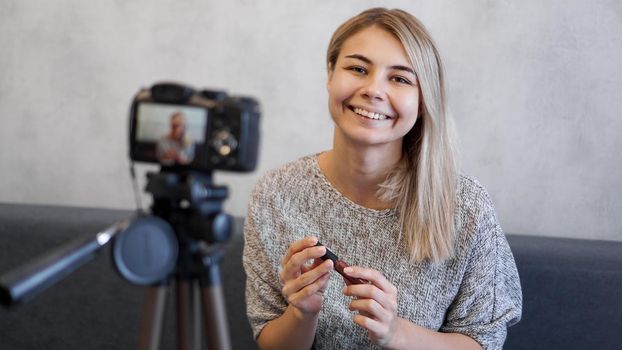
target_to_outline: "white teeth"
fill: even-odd
[[[371,119],[380,120],[384,120],[388,118],[386,115],[368,111],[360,108],[354,108],[354,112],[358,114],[366,117]]]

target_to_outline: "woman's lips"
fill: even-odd
[[[360,107],[349,105],[346,107],[356,114],[367,119],[376,120],[389,120],[393,118],[391,116],[376,112],[371,111]]]

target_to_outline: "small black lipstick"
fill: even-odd
[[[334,267],[337,272],[343,277],[347,284],[367,284],[370,282],[366,280],[349,276],[344,273],[344,269],[349,266],[347,263],[339,259],[338,256],[331,251],[326,247],[326,253],[319,259],[325,260],[329,259],[333,261]],[[318,240],[317,246],[324,246]]]

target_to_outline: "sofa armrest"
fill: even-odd
[[[619,346],[622,330],[622,242],[512,235],[507,236],[514,255],[521,281],[523,293],[523,316],[521,322],[509,329],[505,349],[544,349],[549,350],[560,349],[612,349]]]

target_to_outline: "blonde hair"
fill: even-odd
[[[401,234],[405,235],[412,262],[428,261],[440,262],[453,256],[455,236],[454,212],[457,182],[457,168],[455,150],[453,139],[453,125],[447,109],[443,67],[439,53],[433,40],[421,22],[407,12],[397,9],[374,8],[365,11],[343,23],[332,36],[327,52],[327,64],[329,71],[333,70],[344,42],[351,36],[368,27],[377,26],[392,34],[400,41],[417,76],[420,92],[420,104],[417,122],[404,138],[402,157],[400,162],[381,185],[378,193],[380,198],[394,203],[398,209]]]

